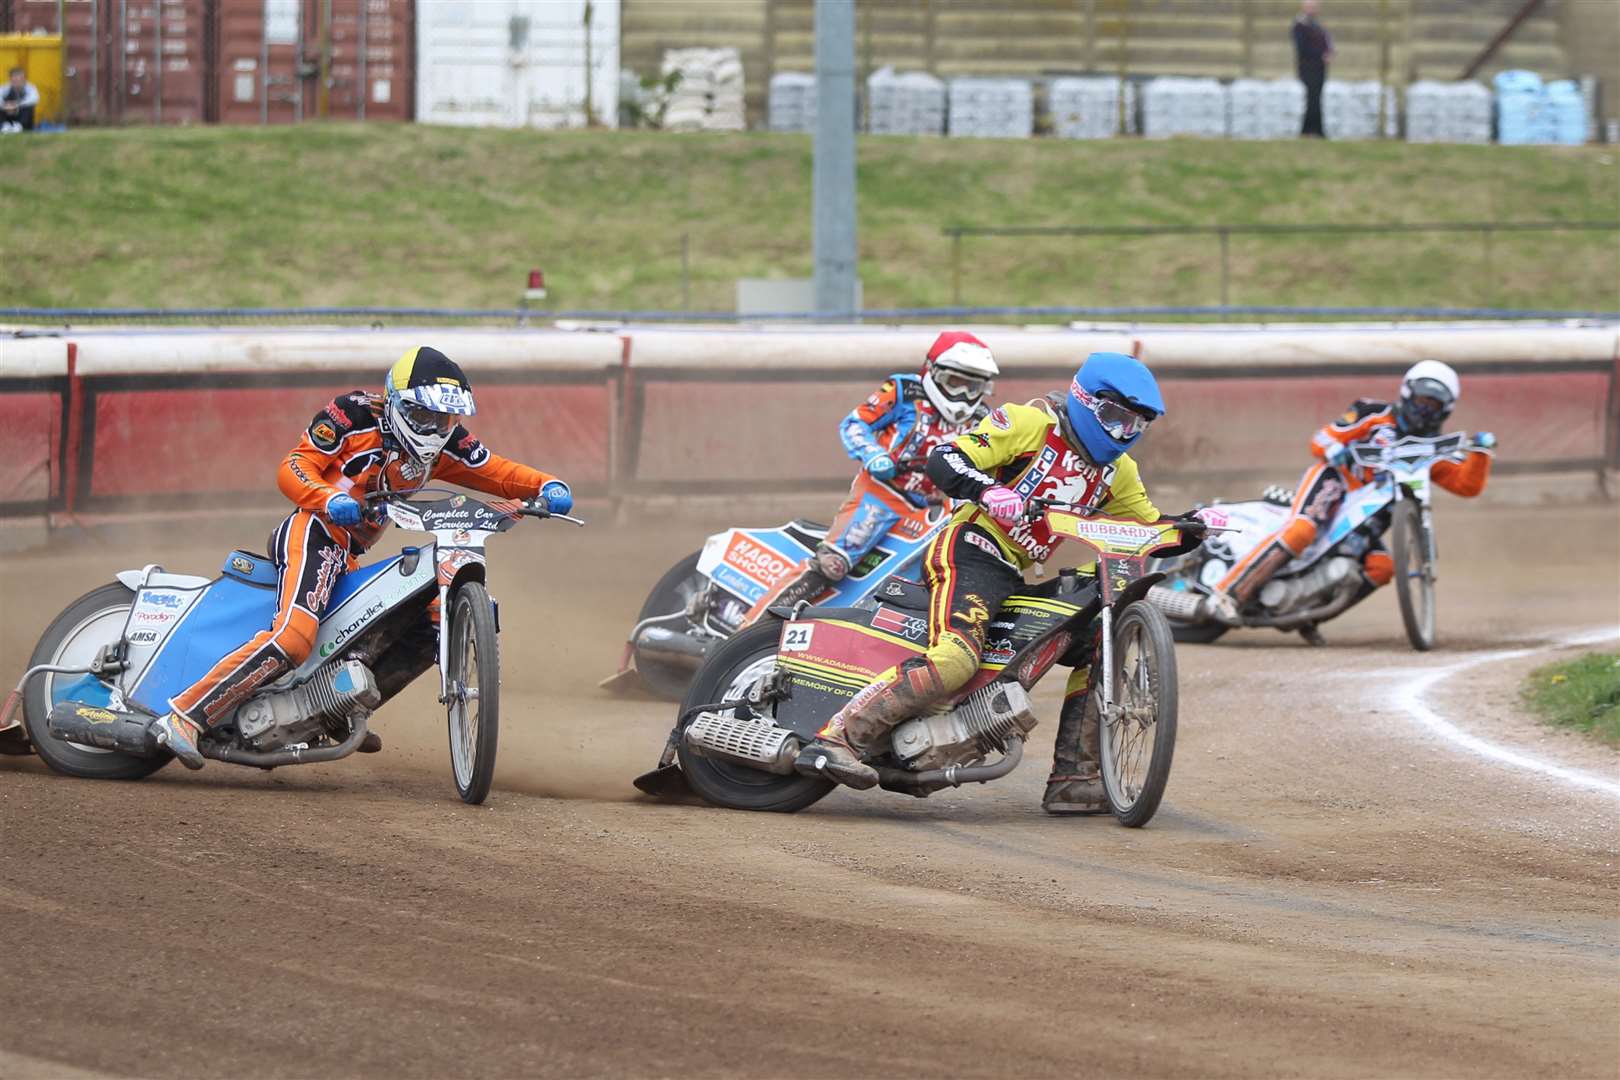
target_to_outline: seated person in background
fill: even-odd
[[[39,92],[33,84],[27,81],[24,69],[19,66],[10,69],[7,86],[0,93],[0,132],[8,133],[33,130],[35,125],[35,112],[40,99]]]

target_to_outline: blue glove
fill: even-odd
[[[326,504],[325,511],[327,518],[334,524],[341,526],[351,526],[359,524],[362,519],[362,508],[355,499],[346,494],[339,493],[329,498]]]
[[[1474,447],[1478,449],[1494,449],[1497,443],[1496,436],[1490,432],[1477,432],[1474,436]]]
[[[1333,467],[1343,467],[1349,464],[1351,460],[1351,451],[1347,445],[1337,442],[1325,451],[1324,457],[1327,464]]]
[[[538,500],[546,511],[553,514],[565,515],[573,508],[573,501],[571,490],[567,484],[557,479],[544,484],[539,493]]]
[[[873,478],[880,480],[887,480],[896,473],[896,464],[890,456],[880,452],[868,458],[864,463],[864,467]]]

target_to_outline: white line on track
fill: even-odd
[[[1541,652],[1592,644],[1613,639],[1620,635],[1615,629],[1603,629],[1569,635],[1547,645],[1485,653],[1460,662],[1423,671],[1394,690],[1395,704],[1433,733],[1479,756],[1515,767],[1551,776],[1573,785],[1620,798],[1620,783],[1584,772],[1550,763],[1491,743],[1464,731],[1445,719],[1423,702],[1423,695],[1440,682],[1452,676],[1482,665],[1515,659]]]

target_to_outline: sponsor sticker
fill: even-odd
[[[339,437],[333,424],[325,420],[319,420],[311,426],[309,434],[312,442],[319,449],[330,451],[336,449],[339,441]]]
[[[173,610],[182,607],[184,602],[179,594],[147,591],[142,593],[140,599],[141,603]]]
[[[811,646],[815,627],[815,623],[789,623],[784,627],[779,652],[800,652],[807,651]]]
[[[927,623],[923,619],[884,605],[880,603],[869,624],[874,628],[915,641],[922,641],[927,636]]]
[[[324,411],[334,425],[338,428],[347,430],[352,427],[352,422],[344,411],[334,401],[326,405]]]
[[[723,557],[725,563],[735,568],[751,579],[768,587],[774,584],[793,570],[794,564],[785,557],[743,535],[734,536]]]
[[[145,645],[155,643],[159,638],[159,631],[152,629],[132,630],[127,636],[127,640],[132,644]]]
[[[133,613],[133,620],[138,622],[165,623],[176,620],[178,616],[175,612],[165,611],[141,610]]]
[[[988,417],[989,422],[995,427],[1002,430],[1010,430],[1011,423],[1009,418],[1000,406],[991,411]]]
[[[114,722],[117,718],[115,714],[107,710],[93,707],[76,707],[75,715],[92,723],[100,724]]]
[[[250,573],[254,570],[254,565],[253,561],[245,557],[238,555],[233,555],[230,560],[230,564],[233,569],[242,573]]]

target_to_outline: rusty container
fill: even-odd
[[[215,0],[66,0],[59,9],[65,35],[64,84],[69,122],[153,124],[185,124],[207,120],[212,9]],[[14,0],[17,30],[56,32],[59,19],[57,0]]]
[[[220,121],[231,123],[289,123],[321,118],[360,120],[410,120],[413,114],[414,88],[413,48],[415,4],[409,0],[219,0],[216,87]]]

